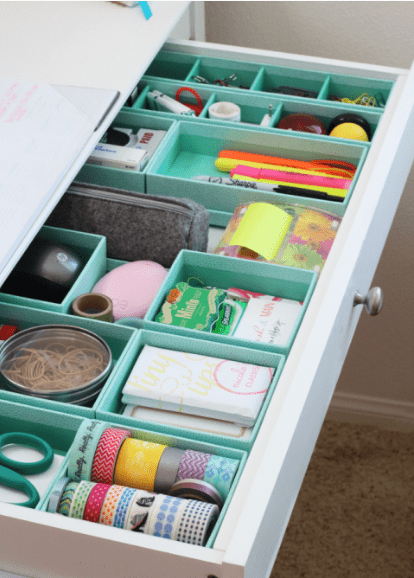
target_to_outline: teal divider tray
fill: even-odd
[[[174,119],[164,118],[159,116],[133,113],[130,109],[125,108],[116,117],[111,126],[115,128],[133,128],[133,134],[137,134],[138,130],[142,128],[167,131],[164,137],[154,155],[147,163],[142,170],[131,170],[97,165],[85,163],[75,178],[75,182],[90,183],[143,193],[145,192],[145,176],[158,152],[159,149],[163,142],[167,138],[168,132],[175,124]]]
[[[218,532],[236,488],[244,467],[247,460],[247,453],[238,449],[222,447],[208,442],[197,441],[175,435],[165,435],[150,429],[141,429],[135,425],[130,426],[120,425],[119,422],[104,419],[103,421],[108,421],[108,427],[119,427],[131,431],[131,436],[135,438],[182,449],[190,449],[215,455],[222,457],[239,460],[240,464],[234,479],[229,493],[226,499],[217,521],[205,547],[212,548]],[[49,487],[37,509],[47,511],[47,506],[54,484],[58,479],[67,475],[67,471],[69,456],[68,453],[53,481]],[[123,531],[120,529],[115,529],[115,531]]]
[[[147,174],[147,193],[189,198],[203,205],[210,211],[211,225],[222,226],[228,224],[220,221],[214,211],[220,211],[232,214],[237,206],[253,201],[260,202],[280,201],[298,203],[333,212],[339,215],[344,214],[370,145],[358,144],[354,141],[337,142],[333,145],[329,138],[323,140],[306,133],[300,133],[289,131],[280,131],[276,134],[271,132],[249,130],[222,123],[219,128],[213,124],[180,121],[172,130],[168,139],[159,151],[150,170]],[[308,161],[324,159],[348,161],[357,167],[353,181],[344,201],[340,202],[307,198],[235,186],[197,181],[193,177],[204,175],[215,177],[230,177],[230,173],[220,172],[214,164],[221,150],[232,150]]]
[[[194,68],[198,60],[197,56],[161,50],[154,59],[145,73],[147,75],[184,81]]]
[[[0,302],[14,304],[28,307],[32,307],[58,313],[65,313],[69,311],[72,301],[81,294],[89,292],[105,272],[106,262],[106,238],[103,236],[57,228],[47,226],[43,226],[40,230],[37,237],[49,241],[54,244],[68,247],[81,259],[84,264],[82,271],[62,301],[58,303],[3,293],[0,293]]]
[[[27,406],[23,404],[0,400],[0,434],[15,432],[20,432],[35,435],[47,442],[52,448],[55,455],[53,463],[48,470],[41,474],[24,476],[36,486],[41,499],[35,509],[45,510],[47,506],[45,502],[56,479],[63,477],[67,460],[65,459],[79,428],[83,421],[82,417],[34,407]],[[13,497],[11,489],[7,500],[16,500],[16,503],[25,501],[24,493],[14,491],[17,497]],[[24,459],[20,457],[9,456],[15,459]]]
[[[17,326],[21,330],[40,325],[58,324],[81,327],[95,333],[105,340],[111,350],[113,359],[113,369],[106,382],[100,395],[101,397],[106,387],[111,384],[112,379],[117,367],[128,353],[133,338],[136,333],[134,329],[120,325],[68,315],[8,304],[0,304],[0,325],[4,324]],[[94,417],[96,408],[100,398],[99,396],[91,407],[65,403],[17,393],[4,389],[4,381],[0,374],[0,400],[6,400],[41,408],[87,417]]]
[[[144,319],[146,328],[162,332],[176,334],[222,344],[232,344],[259,350],[276,352],[285,355],[289,353],[317,282],[317,276],[316,272],[231,257],[182,250],[172,266],[149,309]],[[174,288],[178,282],[187,282],[192,285],[191,279],[200,281],[199,286],[214,287],[225,289],[232,287],[303,302],[302,308],[286,346],[281,346],[202,331],[156,322],[155,319],[167,297],[170,290]]]
[[[187,436],[192,439],[245,450],[249,450],[252,446],[263,421],[264,416],[280,377],[285,361],[285,356],[274,352],[240,347],[229,342],[223,344],[209,340],[192,339],[178,333],[172,334],[155,331],[154,323],[150,330],[143,329],[138,332],[128,356],[119,367],[110,387],[106,389],[104,394],[100,399],[96,414],[98,418],[108,420],[131,427],[148,428],[166,435],[174,435]],[[233,432],[228,432],[224,426],[222,434],[208,430],[208,426],[203,425],[198,429],[192,427],[169,425],[163,422],[162,411],[156,421],[147,421],[121,414],[124,408],[121,401],[123,388],[133,368],[137,358],[144,345],[149,345],[166,349],[181,351],[275,368],[276,370],[254,427],[249,429],[241,427]]]

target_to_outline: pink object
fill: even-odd
[[[111,271],[98,281],[92,290],[92,292],[102,293],[110,298],[113,302],[113,315],[115,321],[122,318],[131,317],[136,317],[143,318],[167,274],[167,270],[159,264],[151,261],[135,261],[121,266]]]
[[[330,187],[348,190],[350,188],[352,180],[343,179],[291,172],[287,172],[270,169],[261,169],[253,167],[241,165],[238,165],[236,168],[231,170],[231,177],[238,175],[247,176],[256,179],[272,180],[275,181],[317,186],[326,187]]]

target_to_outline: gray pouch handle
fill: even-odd
[[[206,251],[208,239],[209,214],[206,208],[189,199],[150,195],[95,185],[80,183],[73,183],[64,195],[48,219],[46,225],[103,235],[107,237],[107,256],[111,258],[129,261],[144,260],[156,261],[166,267],[170,267],[180,250],[187,249],[198,251]]]

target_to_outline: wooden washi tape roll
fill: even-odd
[[[78,316],[93,319],[110,322],[113,322],[113,301],[107,296],[100,293],[88,293],[78,296],[72,303],[72,309],[74,314]]]

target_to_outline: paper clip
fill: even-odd
[[[194,80],[199,83],[208,84],[210,84],[206,79],[198,75],[197,75],[193,77],[193,81]]]

